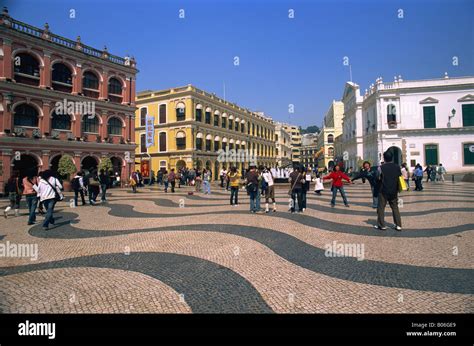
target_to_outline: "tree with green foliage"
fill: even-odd
[[[58,172],[60,176],[66,179],[70,179],[68,178],[77,171],[77,169],[74,163],[73,159],[70,155],[64,154],[66,155],[62,155],[58,163]]]
[[[113,170],[113,165],[111,159],[107,157],[104,157],[99,164],[98,167],[99,173],[102,168],[105,172],[109,172]]]

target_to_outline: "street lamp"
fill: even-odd
[[[457,111],[453,108],[451,112],[452,115],[448,116],[448,122],[447,127],[450,128],[451,126],[451,119],[455,116],[456,112]]]

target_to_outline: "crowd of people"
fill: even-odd
[[[384,160],[379,166],[373,166],[366,160],[358,173],[350,167],[344,171],[342,164],[337,164],[330,168],[322,171],[299,165],[289,168],[274,168],[252,165],[240,173],[236,167],[221,168],[218,179],[220,188],[230,191],[230,206],[239,206],[239,191],[245,192],[249,197],[250,201],[249,205],[251,213],[276,212],[275,185],[276,179],[287,181],[289,185],[289,203],[288,210],[292,213],[304,213],[307,207],[307,193],[314,182],[314,193],[320,196],[325,189],[324,182],[330,181],[331,198],[330,205],[335,207],[338,191],[345,206],[350,207],[344,184],[353,184],[355,180],[369,181],[372,199],[372,208],[377,209],[377,223],[374,227],[380,230],[386,230],[384,217],[386,205],[390,204],[396,229],[401,231],[402,227],[400,213],[398,207],[398,193],[402,191],[410,191],[410,181],[414,182],[414,191],[422,191],[424,173],[427,177],[426,182],[445,181],[446,170],[440,163],[437,167],[430,165],[424,169],[417,163],[412,174],[405,162],[400,166],[394,163],[391,152],[385,152],[383,156]],[[63,200],[63,186],[61,181],[51,169],[38,174],[32,169],[22,178],[16,173],[9,178],[4,189],[9,198],[9,204],[3,212],[6,219],[12,211],[18,217],[21,198],[25,197],[29,215],[28,225],[35,224],[37,212],[45,216],[42,226],[46,229],[55,224],[54,209],[57,202]],[[161,168],[156,175],[152,170],[146,180],[138,169],[130,175],[128,184],[136,194],[138,187],[156,184],[163,187],[163,191],[173,193],[182,186],[194,186],[194,191],[209,195],[211,194],[212,171],[208,169],[181,168],[175,171],[174,167],[169,171]],[[77,208],[80,196],[81,204],[97,205],[99,194],[101,203],[107,203],[107,189],[123,185],[118,174],[109,173],[102,170],[79,171],[70,179],[71,188],[74,193],[73,206]],[[261,199],[265,199],[263,209]]]

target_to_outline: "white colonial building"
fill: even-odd
[[[345,161],[346,167],[358,167],[364,159],[376,164],[383,160],[382,153],[388,149],[392,150],[397,163],[406,162],[412,169],[417,162],[424,166],[442,163],[449,172],[474,171],[474,77],[463,77],[449,78],[446,74],[444,78],[425,80],[404,81],[400,76],[390,83],[383,82],[381,77],[361,96],[358,84],[350,82],[346,83],[342,100],[344,104],[343,133],[341,137],[341,153],[336,154]]]

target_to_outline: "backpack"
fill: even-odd
[[[78,190],[80,189],[80,185],[79,178],[76,177],[72,179],[71,184],[72,189],[77,191]]]

